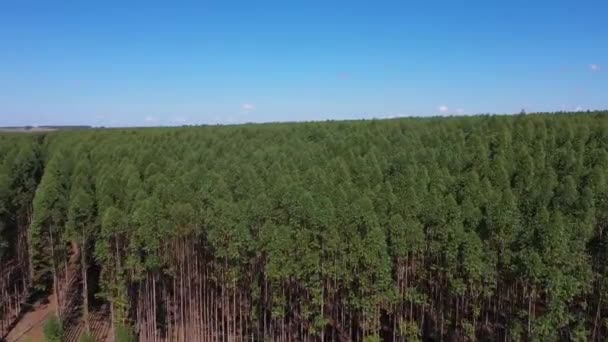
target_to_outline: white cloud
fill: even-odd
[[[561,111],[566,112],[579,112],[584,110],[582,106],[573,106],[561,105]]]
[[[151,124],[156,123],[158,123],[159,119],[155,117],[150,116],[146,116],[148,117],[145,117],[144,121],[147,123]]]
[[[245,111],[251,111],[255,109],[255,105],[251,103],[245,103],[241,105],[241,108]]]
[[[182,124],[187,122],[188,120],[187,118],[183,117],[176,117],[172,119],[172,122],[175,123]]]
[[[438,110],[442,113],[446,113],[450,110],[449,109],[446,105],[442,105],[438,107]]]
[[[457,114],[462,114],[464,113],[464,109],[460,108],[459,108],[457,109],[456,110]]]
[[[406,116],[405,114],[401,114],[397,113],[398,114],[388,114],[384,116],[380,117],[380,119],[393,119]]]
[[[599,69],[601,69],[599,65],[595,64],[591,64],[590,63],[589,68],[591,72],[597,72],[601,70]]]

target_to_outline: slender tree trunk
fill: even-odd
[[[53,290],[55,298],[55,313],[57,317],[61,320],[60,309],[60,301],[58,288],[59,284],[57,274],[57,268],[55,254],[54,238],[53,237],[52,228],[49,228],[49,232],[51,252],[52,273],[53,279]]]
[[[533,291],[530,291],[529,295],[528,293],[528,318],[527,329],[528,339],[531,335],[531,328],[532,310],[532,295]]]
[[[28,228],[26,233],[27,235],[28,258],[29,282],[29,286],[33,286],[34,277],[35,273],[34,275],[33,254],[33,249],[31,227],[29,227],[32,221],[32,210],[30,210],[28,216],[29,217],[28,222]]]
[[[232,292],[233,296],[233,307],[232,314],[233,334],[233,339],[236,339],[237,334],[236,327],[236,279],[233,279],[233,287]]]
[[[83,226],[82,231],[83,236],[81,250],[81,266],[83,289],[83,318],[85,325],[86,332],[90,333],[89,311],[88,292],[87,262],[86,256],[87,250],[87,242],[85,229]]]
[[[321,302],[321,307],[320,309],[321,313],[321,317],[323,320],[325,319],[324,314],[324,308],[325,300],[324,302],[325,288],[325,283],[323,280],[322,285],[322,290],[321,297],[322,295]],[[325,334],[325,325],[324,325],[321,331],[321,342],[324,342]]]
[[[186,326],[185,325],[184,288],[184,262],[185,258],[183,246],[177,250],[181,250],[180,254],[179,267],[179,298],[180,296],[179,304],[180,324],[178,329],[179,331],[179,336],[181,337],[181,341],[184,342],[186,338],[185,335]]]
[[[153,315],[153,320],[152,325],[154,336],[154,341],[158,341],[157,332],[157,313],[156,292],[156,274],[154,274],[152,278],[152,298],[153,298],[152,302],[153,310],[152,309]]]
[[[598,303],[594,320],[594,324],[591,341],[595,341],[596,334],[598,329],[598,322],[601,316],[601,307],[602,297],[602,293],[600,290],[599,300],[598,298]]]

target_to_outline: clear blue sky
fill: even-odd
[[[199,0],[198,5],[174,5],[170,2],[138,1],[125,6],[124,1],[22,1],[0,0],[0,125],[84,124],[114,126],[129,125],[163,125],[335,119],[426,115],[518,112],[522,107],[530,111],[547,111],[608,108],[608,1],[406,1],[394,2],[370,1],[276,1],[212,2]]]

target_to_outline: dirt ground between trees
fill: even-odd
[[[45,322],[55,311],[55,300],[53,295],[50,296],[35,303],[33,309],[24,314],[17,324],[10,332],[6,338],[7,342],[36,342],[44,340],[43,327]]]
[[[55,300],[54,295],[52,295],[35,303],[33,309],[24,314],[13,329],[9,333],[6,338],[6,342],[40,342],[44,341],[44,325],[47,319],[55,313]],[[97,313],[92,313],[91,320],[92,332],[99,342],[111,342],[111,337],[109,333],[109,325],[104,316]],[[75,326],[66,327],[66,341],[71,342],[77,342],[84,329],[83,323],[79,321]]]

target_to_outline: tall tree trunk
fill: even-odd
[[[82,237],[83,235],[82,244],[80,249],[81,255],[81,267],[82,277],[83,291],[82,295],[83,299],[83,318],[85,325],[86,332],[90,333],[89,311],[88,292],[87,262],[86,256],[87,250],[87,242],[85,229],[83,226]]]
[[[528,295],[528,315],[527,330],[528,338],[530,338],[531,334],[531,328],[532,310],[532,301],[533,289]]]
[[[28,223],[27,236],[28,258],[29,283],[30,286],[33,286],[34,276],[33,253],[33,248],[31,231],[32,231],[29,226],[31,224],[32,220],[32,216],[31,211],[30,211]]]
[[[602,297],[602,293],[600,290],[599,300],[598,298],[598,303],[594,320],[593,330],[592,335],[592,337],[591,341],[595,341],[596,334],[598,329],[598,322],[601,316],[601,307]]]
[[[53,279],[53,290],[55,298],[55,313],[57,317],[61,320],[60,303],[59,292],[58,287],[59,285],[57,273],[57,268],[55,254],[54,238],[53,237],[52,228],[49,228],[49,232],[51,252],[52,273]]]

